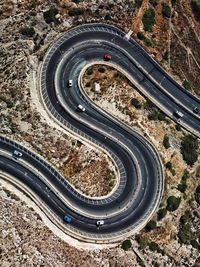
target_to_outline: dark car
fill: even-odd
[[[198,114],[199,113],[199,109],[196,107],[194,107],[193,110],[194,113]]]
[[[69,223],[72,221],[72,217],[69,215],[65,215],[63,218],[64,222]]]
[[[105,55],[104,56],[104,60],[108,61],[112,59],[112,56],[108,54],[107,54]]]

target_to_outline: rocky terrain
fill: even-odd
[[[199,38],[200,34],[200,24],[194,15],[189,1],[185,0],[160,1],[146,0],[141,1],[125,0],[110,0],[106,1],[98,0],[87,1],[75,0],[50,1],[42,0],[6,0],[0,2],[0,75],[1,79],[0,92],[0,133],[17,141],[41,155],[53,165],[78,189],[84,193],[93,196],[105,195],[112,189],[115,183],[115,167],[108,157],[97,149],[83,143],[50,120],[39,102],[39,98],[36,87],[37,68],[50,44],[60,35],[71,27],[88,22],[104,22],[116,25],[126,32],[133,29],[133,35],[172,76],[194,94],[200,95],[200,70],[199,66],[200,52]],[[2,187],[0,191],[0,266],[95,266],[110,267],[157,266],[200,266],[200,224],[200,213],[199,209],[200,197],[197,188],[199,184],[200,173],[199,160],[188,166],[182,158],[181,149],[182,140],[188,134],[160,112],[136,90],[118,73],[111,69],[105,69],[103,73],[95,67],[92,74],[86,74],[84,80],[86,90],[95,103],[129,125],[152,141],[159,150],[164,165],[166,178],[165,191],[159,210],[152,220],[149,226],[135,237],[130,238],[132,245],[125,252],[121,247],[120,243],[117,248],[89,251],[84,251],[73,248],[57,237],[47,228],[36,213],[14,194]],[[152,28],[148,30],[143,17],[148,9],[150,9]],[[100,93],[95,91],[95,82],[100,84]],[[152,18],[155,11],[155,17],[152,24]],[[100,83],[102,76],[106,78]]]

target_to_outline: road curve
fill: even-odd
[[[89,24],[80,26],[69,31],[56,41],[49,49],[44,59],[40,74],[42,99],[49,113],[58,122],[70,131],[105,151],[109,154],[119,171],[120,179],[118,186],[109,196],[101,199],[86,197],[78,192],[55,170],[46,162],[18,144],[5,138],[0,138],[0,169],[14,176],[28,186],[48,208],[49,212],[48,217],[55,218],[62,230],[77,238],[91,242],[113,242],[136,232],[143,227],[155,211],[160,201],[163,192],[164,180],[162,166],[157,150],[145,138],[113,118],[109,114],[99,111],[83,93],[79,85],[81,71],[87,64],[91,64],[97,60],[103,63],[103,55],[108,53],[112,55],[112,63],[120,68],[127,77],[148,97],[173,119],[174,110],[179,110],[185,115],[180,123],[186,128],[198,136],[200,131],[199,117],[192,112],[194,106],[200,108],[199,100],[194,97],[171,79],[146,53],[133,39],[127,40],[124,33],[113,26],[100,24]],[[13,161],[12,152],[16,148],[23,153],[23,158]],[[71,224],[67,225],[62,221],[65,214],[70,214],[73,218]],[[87,108],[84,113],[77,112],[77,106],[80,102]],[[104,218],[105,224],[98,229],[95,222],[100,218]],[[69,79],[73,80],[73,87],[69,89],[67,85]]]

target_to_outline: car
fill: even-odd
[[[97,227],[104,225],[104,220],[97,220],[96,223]]]
[[[199,113],[199,109],[196,107],[194,107],[193,110],[194,113],[198,114]]]
[[[104,56],[104,60],[108,61],[112,59],[112,56],[108,54],[105,54]]]
[[[73,80],[69,80],[68,82],[68,86],[71,87],[73,86]]]
[[[174,114],[175,116],[180,119],[181,118],[184,116],[183,113],[177,110],[174,112]]]
[[[80,103],[77,107],[78,110],[82,112],[86,111],[85,110],[85,106],[84,108]]]
[[[14,150],[13,155],[15,157],[22,157],[23,154],[17,150]]]
[[[72,219],[73,218],[69,215],[65,215],[63,218],[64,222],[69,223],[71,223]]]

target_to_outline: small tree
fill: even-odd
[[[29,37],[33,37],[33,36],[35,33],[35,31],[33,27],[30,27],[26,26],[22,28],[21,27],[20,32],[21,34]]]
[[[162,6],[162,13],[164,17],[170,18],[171,16],[171,10],[170,6],[165,3],[163,3]]]
[[[165,166],[166,166],[167,169],[172,170],[173,166],[172,168],[172,163],[169,161],[168,161]]]
[[[196,202],[200,205],[200,185],[198,186],[197,187],[195,193],[195,198]]]
[[[144,39],[146,38],[143,32],[138,32],[137,35],[138,39],[142,40],[146,40]]]
[[[191,86],[189,81],[188,80],[184,80],[182,84],[183,86],[186,90],[191,91]]]
[[[139,242],[140,248],[143,249],[146,247],[147,247],[147,246],[149,243],[149,241],[147,237],[144,237],[140,238],[138,242]]]
[[[173,211],[177,210],[180,204],[181,200],[181,198],[178,198],[174,196],[170,196],[167,200],[167,210],[169,211]]]
[[[132,245],[130,240],[126,239],[128,240],[123,241],[122,246],[121,246],[123,250],[127,251]]]
[[[147,31],[151,31],[153,26],[155,23],[155,10],[152,8],[150,8],[146,10],[143,16],[142,21],[144,26],[144,30]]]
[[[161,208],[163,209],[159,209],[157,213],[158,219],[159,220],[163,219],[166,215],[167,213],[167,209],[165,208]]]
[[[170,147],[169,138],[167,135],[165,135],[163,140],[163,144],[166,149],[168,149]]]
[[[157,225],[156,221],[152,220],[150,220],[147,224],[145,228],[146,228],[147,231],[150,231],[156,228],[157,226]]]
[[[186,135],[183,139],[181,143],[181,152],[183,156],[183,158],[186,162],[188,164],[191,166],[197,161],[198,157],[198,150],[199,146],[198,139],[191,135]]]
[[[136,109],[140,109],[142,106],[140,102],[135,98],[133,98],[131,99],[131,103]]]
[[[58,9],[54,7],[51,7],[50,9],[43,13],[43,15],[45,22],[49,24],[49,23],[54,22],[54,23],[58,23],[58,19],[57,21],[56,16],[58,13]]]

